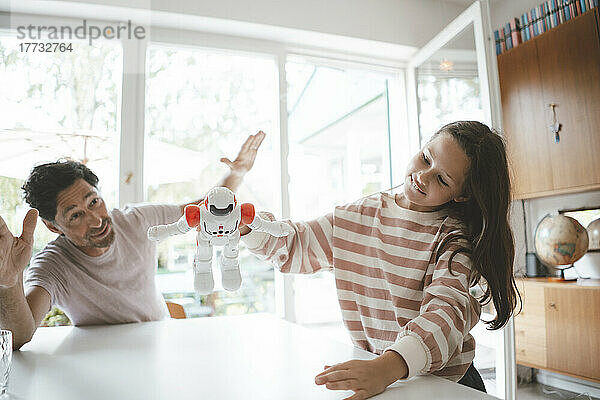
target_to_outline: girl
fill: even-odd
[[[378,355],[374,360],[354,360],[326,367],[314,380],[332,390],[351,390],[355,392],[349,399],[365,399],[381,392],[394,381],[423,373],[431,373],[485,391],[483,382],[473,365],[475,342],[469,332],[479,320],[481,305],[493,301],[497,316],[488,322],[490,329],[499,329],[507,323],[515,307],[517,295],[512,269],[514,253],[513,239],[508,220],[510,186],[505,148],[501,138],[480,122],[462,121],[444,125],[410,161],[406,171],[402,194],[394,196],[381,193],[335,208],[334,212],[309,222],[288,222],[294,230],[288,237],[277,238],[242,227],[243,239],[250,250],[270,260],[284,273],[312,273],[326,268],[333,270],[344,322],[355,345]],[[480,299],[473,298],[468,289],[480,282],[485,292]]]

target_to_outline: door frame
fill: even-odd
[[[408,63],[406,71],[407,103],[408,108],[409,146],[413,153],[420,149],[420,142],[416,69],[466,28],[473,23],[478,73],[480,81],[480,94],[485,123],[497,131],[502,133],[502,121],[500,91],[498,76],[497,59],[493,39],[489,6],[489,0],[477,0],[443,29],[432,39],[415,53]],[[514,322],[512,316],[506,326],[496,335],[496,377],[497,395],[507,400],[514,400],[516,396],[516,366],[514,332]]]

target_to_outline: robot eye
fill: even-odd
[[[222,216],[227,215],[231,213],[233,209],[233,204],[229,204],[229,206],[225,208],[218,208],[213,205],[210,205],[210,213],[216,216]]]

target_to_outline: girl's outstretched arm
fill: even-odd
[[[242,240],[250,251],[273,263],[282,273],[300,273],[304,274],[313,273],[323,269],[331,269],[333,257],[332,248],[333,216],[331,213],[314,220],[305,222],[297,222],[285,221],[291,228],[292,232],[287,237],[275,237],[263,232],[253,231],[244,235],[246,228],[241,226]],[[272,222],[275,219],[271,213],[260,212],[261,217]]]

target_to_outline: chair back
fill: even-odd
[[[166,304],[170,314],[171,318],[180,319],[185,319],[186,317],[185,310],[183,306],[179,304],[167,301]]]

